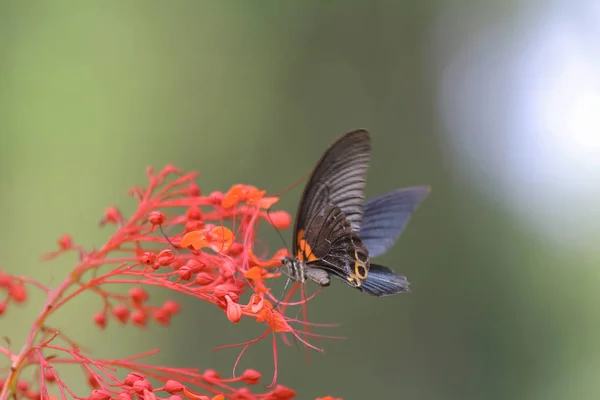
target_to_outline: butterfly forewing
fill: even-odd
[[[359,287],[367,276],[369,268],[369,259],[367,250],[345,215],[338,206],[328,204],[318,211],[305,230],[299,231],[299,243],[300,257],[309,268],[318,268],[345,281],[352,286]]]
[[[296,219],[294,231],[297,236],[300,230],[305,230],[308,225],[314,225],[312,221],[328,204],[334,204],[338,206],[353,229],[357,230],[362,222],[366,180],[366,174],[370,160],[371,150],[371,142],[368,132],[364,130],[356,130],[346,134],[333,143],[320,159],[309,180],[302,195]],[[294,241],[294,254],[298,253],[299,242]]]

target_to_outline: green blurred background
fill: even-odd
[[[371,1],[4,2],[0,3],[0,206],[3,211],[0,267],[12,273],[33,275],[52,285],[58,283],[73,264],[73,257],[42,264],[39,259],[65,231],[87,247],[99,246],[111,231],[96,227],[106,206],[115,204],[130,212],[134,204],[125,194],[130,186],[144,183],[144,167],[171,164],[201,173],[198,183],[204,193],[245,182],[278,193],[308,173],[324,149],[343,132],[360,127],[371,130],[374,148],[367,190],[369,197],[403,186],[429,184],[434,189],[410,223],[399,244],[377,261],[409,276],[413,293],[393,298],[373,299],[336,282],[310,304],[310,320],[343,325],[322,333],[346,336],[346,340],[324,340],[325,356],[314,353],[309,364],[302,350],[280,345],[280,382],[297,390],[302,400],[328,394],[349,399],[594,399],[600,391],[597,300],[599,254],[594,243],[599,235],[596,188],[597,163],[574,164],[555,180],[554,164],[566,165],[552,153],[544,164],[537,152],[557,135],[531,136],[530,114],[510,101],[527,92],[530,70],[516,68],[539,48],[525,36],[568,8],[571,27],[583,26],[579,39],[589,44],[579,53],[590,54],[599,45],[596,14],[586,12],[589,2],[563,2]],[[101,357],[117,357],[158,347],[163,350],[156,363],[214,369],[228,376],[238,351],[210,352],[214,347],[255,338],[263,329],[256,323],[230,324],[216,307],[190,300],[169,329],[153,325],[145,331],[115,325],[99,334],[91,317],[102,306],[97,298],[90,296],[56,317],[52,325],[66,329]],[[35,293],[28,305],[0,319],[0,335],[9,336],[17,349],[43,298]],[[270,346],[266,341],[249,350],[239,368],[256,367],[270,381],[272,365]],[[301,190],[300,186],[282,196],[281,207],[294,214]],[[283,245],[274,231],[263,229],[265,239],[273,251]],[[585,176],[577,190],[558,185]],[[542,59],[541,65],[551,69],[554,58]],[[565,125],[565,140],[575,134]],[[585,148],[597,144],[586,136]],[[157,301],[168,294],[156,293]]]

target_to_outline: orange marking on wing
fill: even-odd
[[[298,248],[298,252],[297,257],[299,261],[314,261],[319,259],[314,255],[310,246],[304,239],[304,230],[299,230],[297,237]],[[305,260],[305,255],[308,255],[308,260]]]

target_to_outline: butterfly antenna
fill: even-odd
[[[178,246],[175,245],[166,234],[163,229],[163,228],[162,224],[158,224],[159,228],[162,234],[171,247],[178,253]]]
[[[270,223],[274,228],[278,234],[283,243],[285,248],[288,248],[288,246],[285,240],[285,239],[278,228],[275,227],[270,215],[271,208],[267,209],[267,217]]]

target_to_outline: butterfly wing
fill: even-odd
[[[296,218],[294,231],[297,238],[300,230],[305,230],[309,225],[313,225],[312,220],[329,204],[334,204],[340,208],[353,229],[357,230],[362,221],[365,195],[366,176],[371,154],[371,143],[369,133],[365,130],[356,130],[345,134],[338,139],[324,153],[311,175],[302,195]],[[295,239],[293,253],[298,254],[299,243]]]
[[[393,295],[410,291],[409,290],[409,284],[406,277],[397,274],[389,268],[371,263],[370,266],[367,279],[362,282],[362,284],[359,288],[362,292],[379,297]]]
[[[413,211],[417,208],[430,192],[430,187],[414,187],[397,190],[371,199],[365,203],[363,222],[360,228],[360,237],[367,249],[370,257],[375,257],[384,253],[395,243],[405,228]]]
[[[299,259],[304,262],[307,267],[321,270],[342,280],[351,286],[359,288],[367,277],[369,272],[369,259],[368,252],[350,222],[338,206],[332,204],[328,204],[319,210],[305,230],[300,230],[298,235],[299,249]]]

